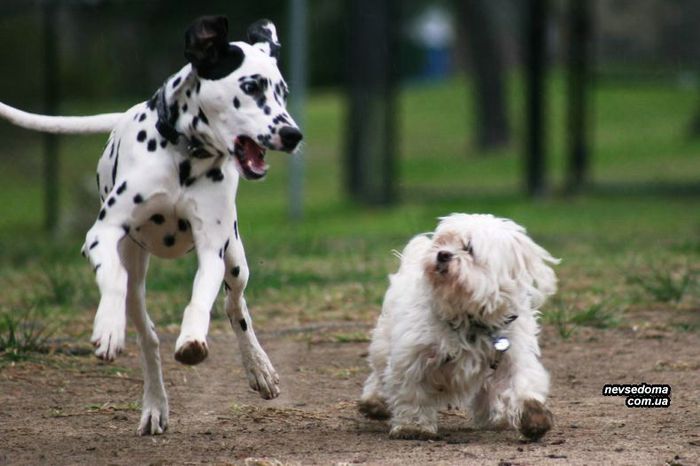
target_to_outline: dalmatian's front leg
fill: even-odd
[[[96,314],[91,341],[96,348],[95,353],[98,358],[108,361],[113,361],[124,348],[125,340],[126,320],[127,272],[121,262],[118,250],[119,243],[126,234],[124,228],[115,226],[100,219],[87,233],[83,253],[90,261],[96,274],[96,280],[101,294],[101,298]],[[101,212],[100,217],[104,216]]]
[[[225,309],[233,329],[237,337],[243,363],[249,383],[252,389],[258,391],[263,399],[272,399],[279,396],[279,377],[266,353],[258,341],[253,328],[252,322],[243,293],[247,284],[249,273],[242,242],[236,229],[234,236],[230,241],[230,247],[226,248],[225,257],[226,274],[225,279],[227,292]]]
[[[185,309],[180,334],[176,342],[175,359],[183,364],[194,365],[203,361],[208,356],[208,347],[206,341],[210,319],[210,312],[221,286],[224,275],[224,263],[220,244],[216,243],[203,231],[193,231],[198,262],[198,269],[194,281],[191,301]]]

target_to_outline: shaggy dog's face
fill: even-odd
[[[496,313],[528,298],[536,305],[542,302],[556,288],[556,280],[553,270],[546,264],[558,262],[549,253],[535,243],[527,236],[524,228],[509,220],[486,215],[453,214],[442,219],[432,238],[431,247],[427,249],[422,260],[425,275],[431,285],[436,299],[450,308],[455,315],[464,314],[483,317]]]

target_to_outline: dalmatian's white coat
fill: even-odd
[[[111,362],[124,347],[127,314],[137,329],[144,371],[143,410],[138,430],[140,434],[160,434],[168,427],[168,403],[162,376],[158,339],[145,307],[145,277],[150,254],[166,258],[177,258],[194,249],[199,260],[191,300],[184,311],[181,332],[176,342],[175,359],[186,364],[198,364],[209,353],[206,340],[211,310],[223,280],[227,293],[225,309],[237,337],[250,386],[268,400],[279,395],[279,377],[256,338],[243,293],[250,273],[238,229],[235,199],[239,176],[249,179],[263,178],[268,168],[263,159],[265,148],[293,152],[303,136],[285,108],[287,88],[277,66],[278,41],[273,23],[263,19],[248,28],[248,42],[227,42],[227,20],[222,17],[202,17],[186,33],[185,55],[190,62],[166,81],[151,100],[136,105],[124,113],[82,117],[51,117],[28,114],[0,103],[0,115],[23,127],[59,133],[112,132],[97,168],[97,183],[102,203],[97,220],[87,234],[83,252],[93,266],[101,295],[91,339],[98,357]]]

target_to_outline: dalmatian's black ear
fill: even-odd
[[[192,64],[201,78],[213,80],[223,78],[239,67],[243,63],[244,55],[239,47],[229,44],[227,37],[228,33],[228,21],[226,17],[220,16],[204,16],[196,20],[187,30],[185,34],[185,58]]]
[[[247,31],[248,42],[268,54],[273,58],[278,59],[281,46],[278,39],[275,26],[269,19],[261,19],[250,25]]]

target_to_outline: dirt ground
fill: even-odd
[[[545,365],[552,373],[551,407],[556,417],[556,427],[539,443],[523,443],[515,432],[478,431],[470,428],[466,412],[450,411],[440,415],[440,440],[432,442],[389,440],[385,423],[365,420],[356,412],[354,404],[367,371],[365,357],[367,343],[328,341],[316,332],[291,331],[259,334],[280,374],[284,393],[275,401],[265,401],[249,390],[239,362],[233,334],[221,331],[211,335],[209,360],[194,368],[181,366],[170,356],[175,338],[165,334],[162,349],[171,410],[169,431],[161,437],[137,437],[141,383],[137,349],[132,337],[126,353],[112,366],[103,365],[90,356],[53,356],[38,362],[23,362],[0,370],[0,464],[325,464],[348,463],[385,464],[481,464],[502,465],[549,464],[700,464],[700,335],[696,332],[675,332],[651,325],[634,330],[634,322],[624,329],[579,331],[570,340],[562,340],[548,327],[541,338]],[[605,383],[669,383],[673,389],[670,409],[625,408],[623,397],[602,397],[601,390]]]

